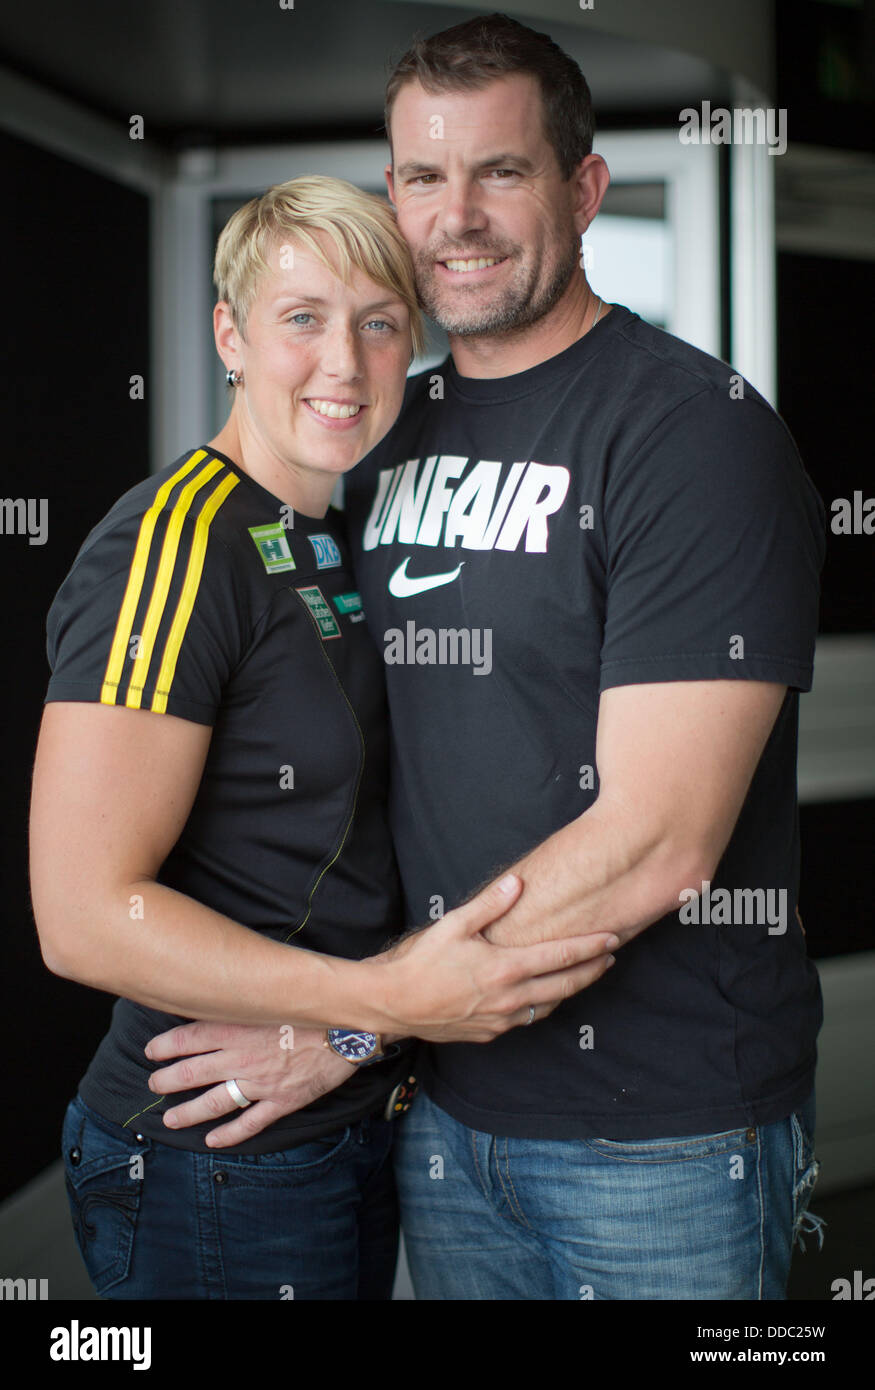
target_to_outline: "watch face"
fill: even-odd
[[[343,1057],[350,1061],[357,1062],[366,1060],[375,1053],[377,1042],[377,1036],[369,1032],[358,1032],[332,1028],[328,1030],[327,1036],[331,1047]]]

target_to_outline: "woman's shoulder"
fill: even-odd
[[[82,555],[106,539],[140,531],[148,538],[161,529],[163,522],[172,520],[174,531],[181,531],[185,525],[199,521],[205,526],[211,527],[239,480],[233,470],[202,447],[188,450],[173,462],[144,478],[123,493],[87,536],[80,550]]]
[[[53,673],[49,698],[99,699],[103,703],[116,703],[119,690],[133,679],[138,701],[208,723],[216,707],[221,683],[247,645],[255,619],[254,588],[233,550],[241,518],[223,520],[223,507],[230,507],[239,476],[204,449],[195,449],[126,491],[87,536],[53,601],[47,617],[47,652]]]

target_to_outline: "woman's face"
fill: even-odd
[[[309,490],[352,468],[388,431],[400,411],[412,348],[409,312],[405,302],[355,268],[348,287],[305,248],[286,243],[274,247],[269,257],[269,270],[261,275],[246,323],[245,339],[230,327],[226,312],[224,335],[217,321],[218,346],[234,345],[232,353],[222,352],[226,362],[244,374],[235,400],[241,441],[258,464],[267,486],[274,467],[298,478]],[[320,245],[332,259],[333,243],[320,235]]]

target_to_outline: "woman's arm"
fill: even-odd
[[[155,877],[183,830],[201,780],[211,736],[210,727],[165,714],[94,704],[57,702],[46,706],[36,755],[31,812],[31,883],[34,912],[45,962],[52,972],[169,1012],[228,1020],[274,1022],[321,1021],[313,1002],[342,989],[348,963],[271,941],[157,881]]]
[[[503,895],[494,889],[424,933],[422,966],[415,948],[395,960],[346,961],[274,942],[155,880],[160,868],[185,826],[202,777],[211,735],[210,728],[168,714],[88,703],[55,702],[46,706],[36,756],[31,813],[31,880],[34,911],[44,960],[52,972],[184,1017],[233,1022],[355,1027],[377,1032],[413,1033],[438,1040],[486,1040],[521,1022],[528,1002],[555,1002],[591,982],[604,968],[604,943],[564,941],[517,949],[489,945],[478,933],[513,903],[519,890]]]

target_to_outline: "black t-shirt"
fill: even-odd
[[[399,423],[346,481],[350,538],[369,625],[384,652],[393,732],[391,822],[411,921],[421,922],[460,903],[486,880],[585,811],[598,795],[595,743],[599,695],[609,687],[640,683],[729,678],[782,683],[789,690],[710,890],[761,889],[744,925],[691,924],[672,912],[625,946],[604,978],[531,1027],[516,1029],[489,1045],[445,1045],[427,1049],[424,1082],[438,1104],[475,1129],[523,1137],[666,1137],[768,1122],[788,1114],[811,1091],[821,1013],[819,983],[796,915],[799,863],[796,763],[798,690],[810,689],[824,542],[823,506],[778,415],[732,369],[616,306],[595,329],[554,358],[505,379],[460,378],[451,361],[410,381]],[[783,934],[766,920],[770,904],[778,917],[784,891],[787,921]]]
[[[345,958],[373,956],[401,928],[401,896],[386,814],[388,755],[383,664],[368,633],[336,511],[319,520],[296,513],[222,456],[206,448],[193,451],[126,493],[87,537],[48,617],[49,701],[91,701],[169,713],[213,728],[202,780],[184,830],[160,871],[159,881],[276,941]],[[83,1099],[103,1116],[178,1148],[200,1149],[212,1122],[173,1132],[162,1125],[162,1112],[199,1091],[157,1099],[145,1083],[155,1067],[142,1052],[148,1039],[182,1020],[123,998],[80,1087]],[[376,1109],[408,1065],[404,1055],[357,1071],[341,1087],[229,1152],[267,1152],[325,1134]],[[293,1043],[293,1034],[278,1031],[278,1046]]]

